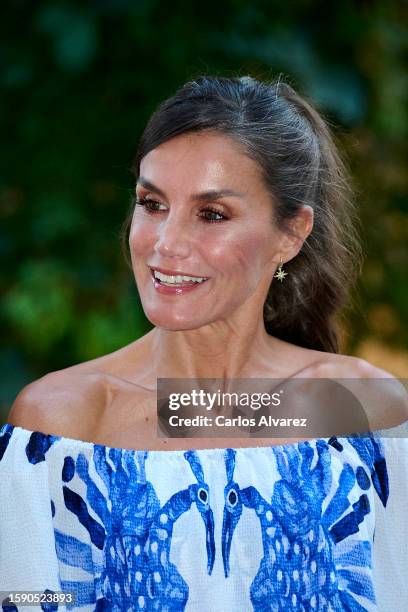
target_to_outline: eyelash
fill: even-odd
[[[152,210],[148,205],[160,205],[161,203],[154,200],[150,198],[143,197],[141,198],[136,198],[135,203],[137,205],[143,206],[149,214],[156,214],[164,211],[156,210]],[[215,223],[223,221],[228,219],[224,215],[214,208],[208,206],[203,209],[204,212],[210,212],[218,215],[222,217],[221,219],[206,219],[202,217],[206,223]]]

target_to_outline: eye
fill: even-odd
[[[200,500],[204,503],[206,503],[208,499],[208,494],[206,490],[202,488],[200,488],[198,492],[198,496]]]
[[[161,203],[149,198],[143,197],[141,198],[137,197],[135,201],[135,205],[138,205],[145,208],[149,213],[151,213],[162,212],[156,208],[162,205],[161,204]]]
[[[229,504],[233,507],[237,504],[238,498],[236,491],[233,489],[231,489],[228,494],[227,499]]]
[[[216,209],[211,207],[208,207],[203,210],[204,214],[214,215],[218,215],[219,218],[217,219],[205,217],[201,217],[206,220],[204,221],[211,222],[217,222],[221,221],[226,220],[226,217]]]

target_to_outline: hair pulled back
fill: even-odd
[[[312,231],[304,242],[298,255],[283,266],[288,275],[283,282],[272,282],[265,302],[263,315],[266,331],[275,337],[303,347],[335,353],[339,351],[339,332],[338,325],[343,308],[349,305],[351,290],[361,270],[362,261],[361,248],[357,226],[359,220],[356,214],[349,177],[328,126],[317,110],[288,84],[279,79],[271,82],[260,81],[248,76],[235,77],[202,76],[186,83],[171,97],[161,103],[148,122],[139,143],[133,169],[138,178],[141,159],[153,149],[174,137],[189,132],[212,131],[227,135],[239,144],[244,152],[259,164],[265,185],[271,195],[271,218],[279,230],[290,232],[290,220],[296,217],[302,205],[307,204],[314,209],[314,222]],[[125,222],[122,233],[122,244],[126,250],[131,214]]]

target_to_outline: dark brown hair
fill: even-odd
[[[314,210],[314,226],[298,255],[283,266],[288,275],[282,282],[272,282],[264,307],[264,319],[266,331],[276,337],[303,347],[335,353],[339,351],[338,325],[343,308],[349,305],[351,290],[361,271],[362,251],[357,226],[359,222],[352,195],[349,177],[327,123],[312,105],[288,84],[279,79],[271,82],[260,81],[248,76],[231,78],[203,76],[184,84],[173,96],[161,103],[148,122],[139,143],[133,169],[138,178],[141,159],[151,150],[174,137],[189,132],[212,131],[227,135],[239,144],[244,152],[259,164],[265,184],[271,195],[271,209],[273,221],[281,231],[291,232],[288,222],[295,217],[303,204],[309,204]],[[123,225],[121,236],[122,246],[127,254],[129,232],[132,215],[132,210]]]

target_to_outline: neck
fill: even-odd
[[[264,370],[267,365],[272,366],[270,361],[272,352],[279,350],[280,341],[267,334],[262,321],[239,327],[219,321],[198,329],[183,331],[169,331],[162,328],[154,328],[145,338],[149,342],[151,349],[149,353],[152,359],[151,365],[158,378],[212,378],[225,379],[250,377]]]

